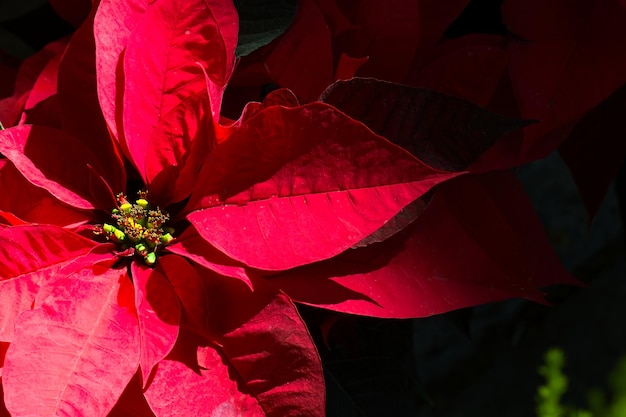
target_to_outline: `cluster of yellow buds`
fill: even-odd
[[[96,229],[93,233],[106,235],[107,240],[117,243],[124,249],[133,248],[135,254],[141,256],[148,265],[154,265],[157,258],[156,254],[159,247],[169,244],[174,239],[172,235],[174,229],[164,226],[169,219],[169,215],[157,207],[153,209],[146,198],[148,193],[141,190],[135,203],[130,203],[125,195],[120,193],[117,197],[118,207],[112,210],[112,219],[115,220],[116,225],[105,223]]]

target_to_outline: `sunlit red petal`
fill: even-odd
[[[113,406],[137,369],[139,353],[137,319],[132,300],[132,285],[127,274],[119,270],[107,270],[98,274],[89,268],[58,282],[55,288],[39,308],[20,314],[16,325],[14,341],[7,352],[2,376],[6,406],[13,415],[77,415],[106,416]]]
[[[272,270],[285,269],[331,257],[350,247],[379,228],[404,207],[439,183],[460,174],[435,170],[331,107],[318,103],[296,108],[269,107],[253,116],[212,153],[212,163],[205,165],[190,202],[189,207],[205,207],[186,216],[204,239],[234,259],[256,268]]]

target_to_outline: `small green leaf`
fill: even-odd
[[[298,3],[294,0],[272,0],[256,1],[236,0],[234,3],[238,11],[240,22],[240,27],[238,43],[236,51],[236,56],[241,57],[249,54],[263,46],[269,43],[283,33],[290,25],[295,15]]]

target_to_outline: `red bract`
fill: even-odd
[[[324,387],[320,361],[313,342],[292,300],[338,311],[384,317],[418,317],[509,297],[539,298],[538,286],[569,280],[551,255],[526,201],[505,193],[506,199],[490,198],[492,191],[516,190],[514,182],[485,177],[484,181],[449,182],[450,194],[430,194],[434,186],[460,176],[499,136],[521,125],[464,101],[422,90],[360,78],[332,87],[322,101],[300,105],[289,90],[274,91],[263,103],[249,103],[235,122],[220,117],[223,93],[234,67],[238,22],[233,4],[217,0],[102,0],[72,37],[59,62],[51,59],[41,74],[58,73],[58,83],[33,82],[41,87],[26,95],[36,103],[54,98],[59,119],[40,118],[42,125],[18,125],[0,132],[0,188],[13,195],[10,204],[1,203],[0,254],[0,349],[10,343],[1,368],[6,407],[13,415],[200,415],[319,416],[324,414]],[[460,207],[444,196],[456,194],[482,202],[474,207]],[[509,225],[530,219],[526,234],[519,236]],[[477,229],[464,229],[468,216],[482,220]],[[458,221],[441,224],[440,212]],[[510,216],[497,217],[503,208],[513,209]],[[467,252],[451,244],[459,238]],[[378,41],[373,52],[385,52]],[[538,245],[538,253],[526,249]]]

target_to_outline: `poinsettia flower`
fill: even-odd
[[[6,408],[14,415],[106,415],[143,399],[145,407],[138,413],[177,414],[323,415],[324,398],[321,368],[315,347],[289,296],[265,282],[260,271],[281,271],[329,259],[363,241],[404,208],[439,183],[460,174],[432,168],[326,103],[280,106],[279,92],[263,104],[251,104],[238,122],[220,125],[220,99],[233,66],[238,21],[233,6],[223,2],[169,0],[130,6],[125,2],[104,0],[72,38],[58,66],[57,102],[63,129],[34,125],[17,125],[0,132],[0,153],[6,157],[1,166],[12,177],[42,191],[42,198],[57,200],[72,211],[62,228],[45,221],[47,213],[21,210],[29,202],[18,195],[3,217],[13,225],[0,229],[0,281],[3,310],[0,316],[0,340],[10,343],[1,368]],[[83,65],[89,55],[95,58],[90,67]],[[350,292],[346,296],[369,296]]]
[[[74,35],[60,60],[47,67],[59,75],[55,88],[40,90],[58,105],[58,122],[13,127],[0,133],[2,185],[6,190],[36,189],[38,193],[19,195],[0,213],[9,226],[0,228],[0,293],[7,308],[0,316],[0,343],[10,342],[2,370],[6,406],[15,414],[152,415],[192,414],[322,415],[324,399],[321,369],[314,345],[292,301],[348,313],[385,317],[419,317],[514,296],[540,300],[539,286],[571,280],[553,256],[527,202],[509,173],[462,178],[464,172],[500,135],[520,125],[463,101],[414,88],[364,79],[334,85],[320,102],[301,105],[289,91],[277,90],[260,103],[249,103],[237,121],[221,118],[222,97],[234,67],[238,18],[229,2],[164,0],[158,2],[102,0]],[[362,63],[343,56],[341,67],[315,88],[354,74]],[[384,43],[378,39],[372,52],[385,55]],[[433,24],[431,43],[446,25]],[[433,195],[429,191],[440,182],[443,189]],[[483,47],[486,56],[502,57]],[[480,37],[489,48],[496,41]],[[394,69],[406,71],[408,60]],[[520,224],[527,224],[524,235],[518,233]]]

